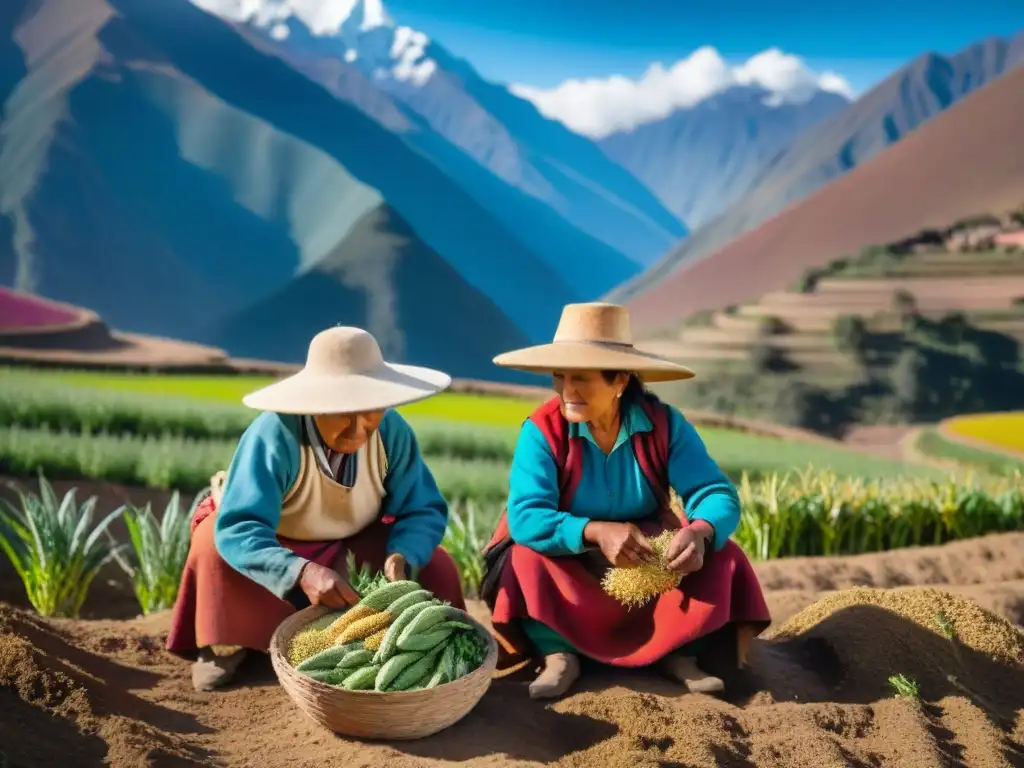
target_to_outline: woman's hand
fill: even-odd
[[[700,570],[703,565],[708,538],[714,534],[713,528],[703,521],[697,521],[680,529],[673,538],[666,553],[669,569],[686,575]]]
[[[394,553],[386,559],[384,566],[384,574],[388,581],[394,582],[395,581],[405,580],[409,578],[409,573],[406,559],[400,553]]]
[[[584,529],[584,540],[599,547],[605,558],[615,567],[625,567],[638,566],[652,561],[654,554],[650,544],[637,526],[631,523],[593,521],[588,523]]]
[[[310,601],[312,605],[324,605],[331,608],[343,608],[357,604],[360,600],[359,596],[345,579],[332,569],[317,564],[309,561],[303,568],[299,578],[299,585]]]

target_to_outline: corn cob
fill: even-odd
[[[410,623],[422,612],[435,605],[431,602],[424,602],[409,607],[391,624],[374,658],[374,663],[385,663],[395,654],[398,649],[397,643],[400,635],[405,627]]]
[[[364,605],[379,611],[383,610],[400,597],[412,591],[420,589],[420,585],[416,581],[403,580],[388,583],[374,590],[360,601],[359,605]]]
[[[424,602],[432,598],[432,593],[427,590],[419,589],[403,595],[387,606],[386,610],[394,616],[398,616],[407,608],[419,603]]]
[[[381,668],[376,665],[369,665],[360,668],[349,674],[345,677],[341,684],[346,690],[365,690],[372,689]]]
[[[332,642],[338,640],[344,631],[355,622],[373,615],[378,612],[374,609],[361,604],[358,604],[344,613],[327,628],[327,632]]]
[[[296,669],[301,672],[331,669],[335,668],[338,664],[351,649],[343,645],[334,645],[309,657],[296,666]]]
[[[342,643],[348,643],[363,639],[388,626],[392,620],[392,615],[385,611],[381,611],[363,619],[358,620],[345,629],[337,640]]]
[[[457,620],[466,615],[464,612],[449,605],[439,604],[441,605],[430,605],[427,609],[420,612],[403,630],[399,638],[399,644],[407,641],[412,635],[422,633],[445,619]]]
[[[454,630],[450,629],[441,629],[413,635],[403,641],[401,637],[398,642],[398,648],[403,651],[426,651],[432,649],[449,638],[452,634]]]
[[[424,654],[417,652],[406,652],[395,655],[382,666],[376,677],[374,684],[374,689],[379,692],[385,691],[395,679],[403,670],[423,657]]]
[[[391,683],[390,690],[398,691],[407,690],[418,683],[427,681],[432,674],[435,662],[444,648],[439,645],[433,650],[423,656],[405,668]]]
[[[363,645],[365,649],[375,651],[379,649],[388,631],[388,628],[384,628],[363,640]]]
[[[353,670],[361,667],[370,664],[373,656],[373,651],[363,648],[357,648],[348,652],[337,665],[337,669],[342,670]]]

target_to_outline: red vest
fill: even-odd
[[[570,425],[561,414],[559,398],[555,397],[537,409],[529,418],[546,438],[558,471],[560,493],[559,510],[569,510],[583,472],[583,453],[581,442],[584,438],[569,438]],[[653,425],[653,431],[637,432],[632,437],[633,450],[642,471],[660,504],[668,504],[667,490],[668,486],[667,465],[669,440],[668,415],[665,406],[649,395],[640,402],[641,406]]]
[[[568,511],[583,473],[583,453],[580,437],[572,438],[569,434],[569,424],[562,415],[557,395],[536,409],[529,418],[546,438],[556,465],[560,492],[559,509]],[[668,489],[669,485],[667,468],[669,448],[669,428],[667,407],[652,395],[645,395],[640,404],[654,427],[651,431],[637,432],[632,437],[632,448],[641,469],[662,509],[668,509],[669,501]],[[491,540],[484,550],[485,574],[481,588],[482,596],[487,603],[496,589],[505,555],[511,543],[505,511],[503,511]]]

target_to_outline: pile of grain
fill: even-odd
[[[981,653],[1008,664],[1024,664],[1024,634],[1009,621],[984,609],[975,602],[935,588],[890,589],[852,588],[826,596],[792,617],[773,634],[778,639],[804,633],[840,611],[855,606],[876,606],[911,620],[923,628],[946,636],[951,634],[964,645]]]

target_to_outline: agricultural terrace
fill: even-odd
[[[41,300],[0,287],[0,315],[3,319],[0,323],[0,333],[8,331],[39,330],[57,327],[69,326],[81,321],[83,313],[55,302]]]
[[[865,248],[861,253],[809,271],[789,289],[770,292],[747,304],[698,313],[641,343],[651,352],[701,365],[700,379],[670,388],[671,400],[694,407],[791,424],[828,433],[841,433],[846,425],[932,422],[967,412],[1016,409],[1024,406],[1024,364],[1019,351],[1024,343],[1024,250],[987,242],[960,249],[941,231],[926,231],[903,242]]]
[[[930,427],[919,430],[914,438],[913,449],[920,455],[933,463],[944,464],[950,467],[968,468],[996,475],[1005,475],[1024,472],[1024,456],[1018,457],[1014,454],[975,447],[955,438],[947,439],[938,427]]]

